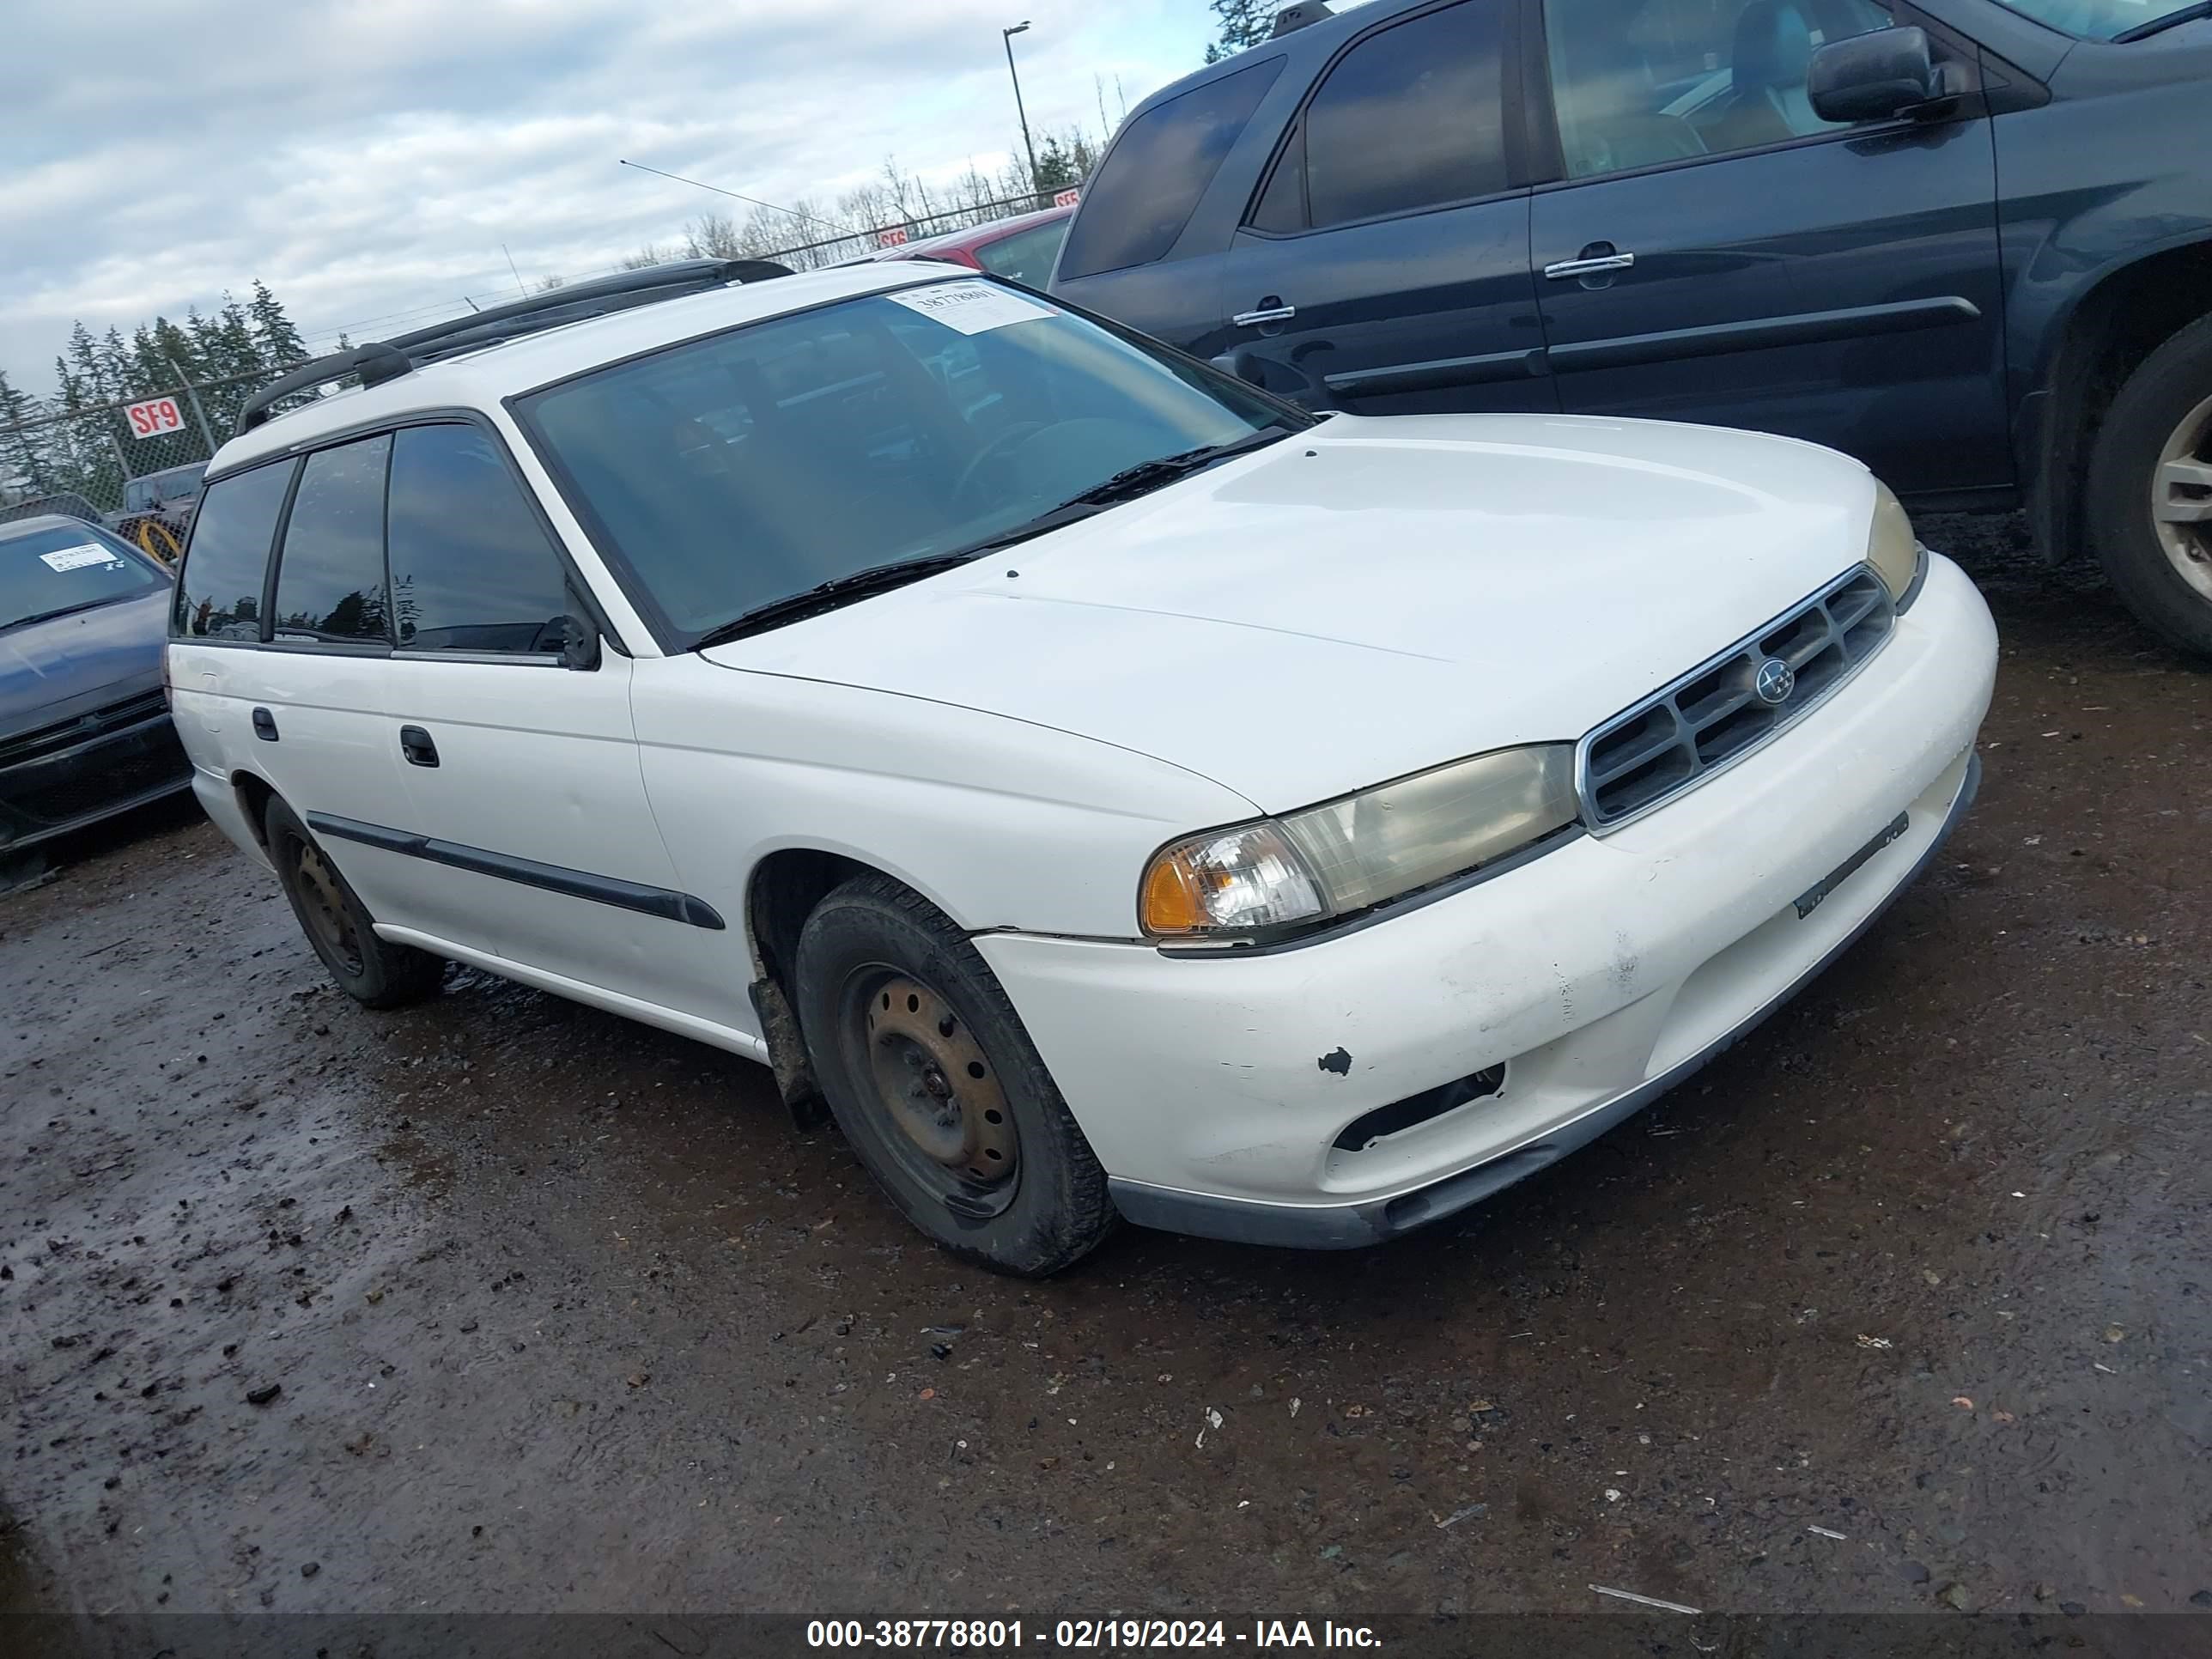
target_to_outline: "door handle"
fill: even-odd
[[[1547,279],[1559,280],[1631,269],[1636,264],[1633,253],[1617,252],[1592,257],[1584,257],[1547,264],[1543,268],[1543,274]]]
[[[403,726],[399,732],[399,740],[404,758],[411,764],[428,768],[437,768],[440,764],[438,752],[430,734],[420,726]]]
[[[272,742],[279,741],[279,733],[271,713],[267,708],[257,707],[252,712],[252,725],[256,737],[262,740]]]
[[[1291,305],[1276,304],[1235,314],[1231,319],[1233,325],[1242,327],[1288,320],[1296,316],[1296,307]]]

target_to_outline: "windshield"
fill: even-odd
[[[166,586],[163,577],[120,544],[91,526],[72,526],[0,538],[0,629],[11,629],[46,617],[130,599]]]
[[[2159,0],[2002,0],[2008,8],[2054,29],[2086,39],[2108,40],[2138,29],[2187,8],[2183,4],[2161,3]]]
[[[602,550],[625,572],[635,598],[684,646],[732,618],[862,569],[948,553],[1018,527],[1137,464],[1238,441],[1272,426],[1304,426],[1307,418],[1210,369],[1169,359],[1046,302],[976,277],[961,277],[824,306],[682,344],[549,388],[520,403],[532,435]]]

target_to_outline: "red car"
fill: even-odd
[[[1075,208],[1057,206],[932,237],[884,247],[868,256],[872,261],[906,258],[942,261],[1003,276],[1039,289],[1046,286]]]

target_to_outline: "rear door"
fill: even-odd
[[[272,490],[281,471],[290,486],[261,611],[266,621],[258,648],[223,658],[229,696],[224,720],[237,751],[311,827],[325,850],[379,921],[404,921],[410,890],[409,863],[387,849],[340,842],[319,826],[329,821],[377,820],[386,816],[399,787],[397,769],[382,741],[385,683],[392,645],[390,608],[383,562],[383,483],[391,439],[380,434],[325,448],[250,475],[263,491]],[[221,510],[221,485],[210,493],[191,565],[199,579],[210,516]]]
[[[1971,89],[1949,118],[1836,125],[1814,115],[1805,89],[1807,64],[1820,44],[1891,25],[1893,10],[1874,0],[1542,0],[1539,140],[1556,143],[1559,179],[1534,196],[1532,246],[1552,368],[1565,410],[1698,421],[1783,433],[1854,453],[1902,494],[1960,492],[2009,483],[1991,124]],[[1970,89],[1978,72],[1972,52],[1929,31]]]
[[[1548,410],[1557,406],[1544,370],[1542,327],[1529,269],[1528,191],[1517,186],[1519,132],[1516,8],[1487,0],[1462,0],[1394,20],[1356,39],[1328,67],[1292,123],[1236,240],[1229,275],[1231,337],[1224,360],[1249,379],[1310,404],[1376,414],[1474,410]]]

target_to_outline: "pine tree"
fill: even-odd
[[[1205,62],[1212,64],[1267,40],[1276,11],[1281,8],[1277,0],[1208,0],[1219,22],[1220,37],[1206,49]]]
[[[41,449],[44,428],[27,428],[25,423],[38,419],[41,412],[35,399],[12,386],[4,369],[0,369],[0,489],[26,489],[40,495],[50,490],[48,464]]]
[[[248,307],[253,339],[259,351],[261,367],[274,369],[292,367],[307,356],[301,334],[289,319],[282,305],[258,277],[252,283],[253,297]]]

